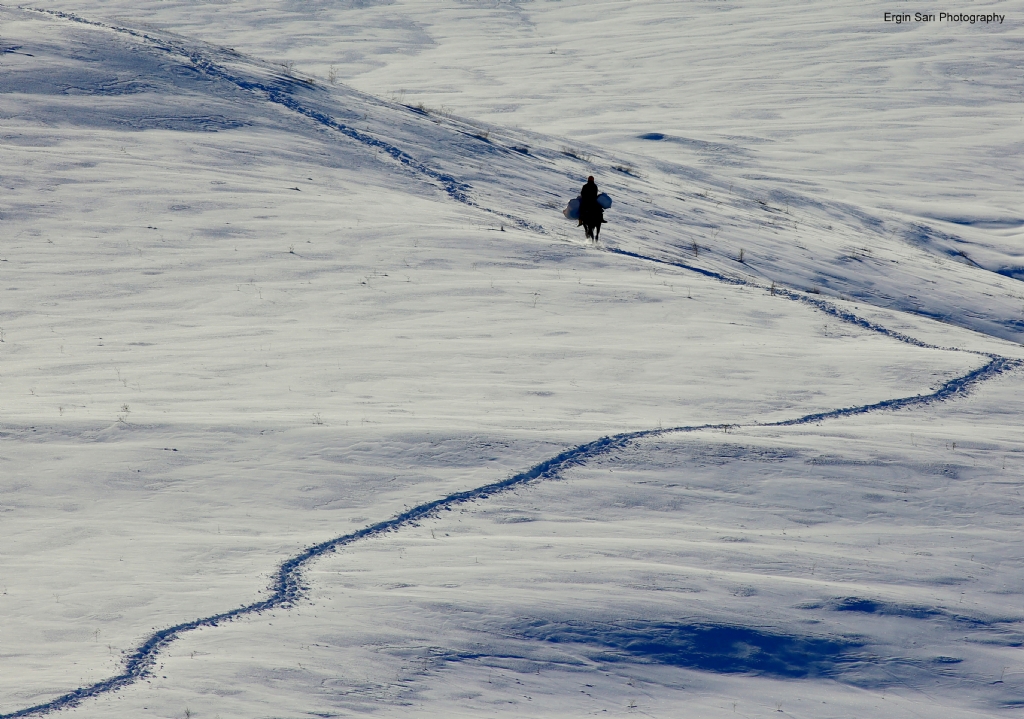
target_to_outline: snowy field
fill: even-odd
[[[1005,15],[1003,22],[884,22],[883,13],[941,10],[869,1],[847,10],[825,2],[458,2],[70,1],[0,11],[0,716],[155,717],[733,717],[1013,717],[1024,707],[1023,441],[1024,221],[1018,194],[1024,180],[1023,2],[970,3],[946,10]],[[590,173],[616,201],[596,245],[560,214]]]

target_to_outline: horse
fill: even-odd
[[[599,242],[600,228],[604,221],[603,216],[603,210],[595,201],[591,207],[587,207],[585,203],[581,203],[580,210],[580,223],[584,227],[587,238]]]

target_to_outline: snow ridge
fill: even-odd
[[[194,48],[187,47],[182,43],[125,27],[111,25],[83,18],[72,13],[39,8],[21,7],[20,9],[38,13],[130,36],[168,54],[184,58],[192,69],[213,78],[226,81],[243,90],[257,94],[267,101],[279,105],[366,146],[383,152],[404,167],[438,184],[451,199],[474,208],[483,210],[507,219],[520,228],[547,234],[542,226],[519,217],[482,206],[469,197],[471,186],[446,173],[437,170],[419,161],[397,146],[339,121],[327,113],[304,104],[291,92],[297,88],[314,91],[317,87],[309,80],[273,75],[273,82],[250,79],[231,72],[226,66],[217,62]],[[407,111],[423,115],[427,114],[422,110],[402,104]],[[232,50],[221,51],[241,57],[239,53]],[[256,63],[252,58],[245,58],[249,63]],[[380,101],[366,96],[364,100]]]
[[[179,44],[128,28],[109,25],[85,19],[71,13],[37,8],[21,8],[67,20],[124,34],[140,39],[165,52],[186,58],[195,69],[211,77],[227,81],[244,90],[260,93],[269,102],[281,105],[316,122],[339,132],[356,141],[384,152],[403,165],[440,183],[449,197],[461,202],[470,203],[466,192],[470,187],[450,176],[439,172],[420,163],[396,146],[341,123],[324,113],[304,106],[287,91],[289,85],[312,87],[312,82],[278,76],[276,85],[244,78],[235,74],[193,49],[187,49]]]

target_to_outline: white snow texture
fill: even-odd
[[[1021,61],[1024,0],[932,8],[907,3],[738,0],[310,0],[59,0],[38,6],[0,5],[0,717],[145,717],[1016,717],[1024,706],[1024,565],[1021,555],[1024,473],[1024,248]],[[561,212],[590,174],[615,201],[597,244]],[[1002,22],[938,19],[939,10],[1006,16]]]

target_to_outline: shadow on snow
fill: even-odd
[[[838,677],[859,667],[867,657],[862,642],[846,638],[826,638],[788,635],[747,627],[708,623],[687,623],[633,621],[599,624],[538,622],[521,631],[521,636],[553,643],[600,647],[600,652],[591,658],[606,661],[639,661],[725,674],[739,673],[791,679]]]

